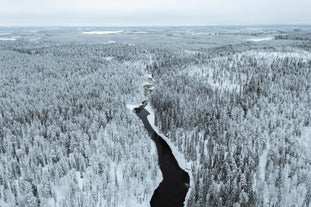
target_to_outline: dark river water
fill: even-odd
[[[163,138],[156,133],[151,126],[147,118],[149,112],[142,106],[134,109],[139,118],[143,121],[144,125],[152,139],[156,144],[158,155],[159,165],[163,176],[163,180],[155,191],[150,202],[151,207],[183,207],[183,203],[188,190],[189,182],[189,175],[184,170],[180,168],[170,148]]]

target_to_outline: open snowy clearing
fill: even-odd
[[[107,56],[107,57],[102,58],[107,61],[110,61],[114,59],[115,58],[111,56]]]
[[[0,37],[0,41],[15,41],[16,39],[17,38],[11,37]]]
[[[302,149],[302,151],[305,151],[305,155],[306,159],[310,159],[311,153],[311,128],[310,126],[308,127],[304,127],[302,131],[302,134],[299,140],[300,145]],[[311,111],[310,109],[310,113],[311,115]]]
[[[264,38],[260,38],[248,39],[248,41],[258,42],[265,41],[270,41],[274,39],[274,37],[262,37]]]

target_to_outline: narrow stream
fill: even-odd
[[[149,112],[142,106],[134,109],[138,116],[143,122],[144,125],[152,139],[156,144],[157,149],[158,153],[159,165],[163,176],[163,180],[155,191],[150,202],[151,207],[183,207],[183,203],[188,190],[189,182],[190,179],[188,174],[184,170],[180,168],[170,148],[163,138],[156,133],[151,126],[147,118]]]

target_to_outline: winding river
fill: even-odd
[[[142,106],[134,109],[139,118],[141,119],[152,140],[156,143],[157,148],[159,165],[163,176],[163,180],[155,191],[150,202],[151,207],[183,207],[184,203],[185,197],[188,191],[189,181],[190,179],[188,174],[184,170],[180,168],[169,146],[162,137],[157,134],[153,129],[150,124],[147,118],[149,112]]]

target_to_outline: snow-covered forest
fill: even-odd
[[[151,69],[155,76],[156,86],[152,94],[152,103],[156,110],[157,121],[160,128],[179,148],[192,163],[192,169],[194,180],[188,206],[311,206],[311,132],[311,64],[310,41],[291,46],[272,47],[278,42],[272,42],[269,48],[235,50],[233,46],[231,52],[227,47],[211,49],[207,52],[195,52],[190,55],[192,61],[184,61],[185,58],[172,52],[164,56],[160,53]]]
[[[153,90],[148,96],[155,113],[155,123],[191,165],[192,179],[189,194],[185,203],[187,207],[226,206],[311,206],[311,27],[287,27],[245,28],[206,27],[107,29],[66,28],[56,29],[16,29],[0,28],[0,206],[82,206],[127,207],[148,206],[154,191],[162,179],[155,147],[139,118],[127,108],[128,104],[140,104],[145,97],[143,85],[147,74],[153,74]]]
[[[151,197],[161,178],[160,172],[157,165],[157,156],[155,148],[148,138],[147,132],[143,130],[143,125],[137,117],[125,106],[129,103],[139,103],[143,98],[143,90],[141,86],[144,76],[144,63],[135,59],[138,55],[133,47],[113,44],[105,45],[88,45],[69,43],[56,45],[56,42],[33,43],[17,41],[1,43],[0,58],[0,165],[0,206],[104,206],[148,206]],[[110,56],[117,57],[111,60],[106,58]]]

